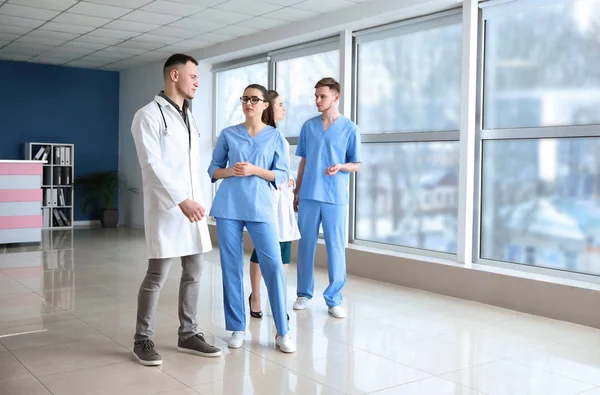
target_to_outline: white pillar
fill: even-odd
[[[352,77],[353,63],[353,36],[351,30],[345,30],[340,33],[340,69],[339,80],[342,91],[340,97],[339,109],[342,114],[348,118],[352,118],[352,93],[353,81]],[[355,200],[356,174],[352,174],[350,178],[349,191],[350,200],[347,221],[347,241],[352,242],[354,238],[355,220]]]
[[[458,229],[457,252],[457,261],[471,267],[475,257],[473,257],[474,223],[475,170],[476,129],[477,91],[477,71],[479,16],[478,0],[464,0],[463,5],[462,56],[461,69],[462,73],[461,84],[461,113],[460,136],[459,183]]]

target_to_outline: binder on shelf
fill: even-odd
[[[65,226],[62,221],[62,219],[60,215],[58,210],[54,208],[53,213],[55,220],[56,225],[61,227],[64,226]]]
[[[51,190],[50,188],[45,190],[45,197],[44,206],[51,206],[53,201],[52,194],[52,188]]]
[[[62,221],[65,224],[61,226],[69,226],[71,225],[69,220],[68,220],[66,216],[62,210],[59,211],[59,216],[61,217]]]
[[[60,167],[55,167],[54,170],[54,180],[55,180],[54,184],[57,185],[62,185],[62,172]]]
[[[42,156],[41,160],[45,160],[44,161],[48,159],[50,152],[51,148],[49,146],[47,147],[46,147]]]
[[[62,206],[66,206],[65,200],[64,193],[63,189],[59,189],[58,191],[59,201],[59,205]]]
[[[54,164],[60,165],[61,163],[61,147],[55,147],[55,157]]]
[[[42,157],[45,151],[46,151],[46,147],[42,147],[44,146],[40,147],[33,159],[36,160],[40,160]]]

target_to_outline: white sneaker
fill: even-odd
[[[293,309],[296,310],[302,310],[306,308],[308,304],[309,300],[308,298],[304,297],[298,297],[293,306]]]
[[[245,331],[234,331],[228,343],[228,347],[231,348],[236,349],[240,348],[243,344],[245,339]]]
[[[340,306],[334,306],[328,310],[329,314],[333,316],[335,318],[341,319],[346,318],[346,313],[344,309]]]
[[[286,335],[287,336],[277,336],[276,341],[276,346],[284,353],[293,353],[297,350],[290,336]]]

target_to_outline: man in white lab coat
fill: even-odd
[[[155,351],[153,340],[155,315],[160,291],[167,277],[173,258],[181,258],[182,270],[179,295],[179,311],[178,350],[208,357],[221,356],[221,350],[207,343],[202,333],[198,332],[196,316],[201,268],[201,254],[210,251],[212,247],[202,200],[201,179],[202,169],[199,163],[198,129],[189,107],[189,102],[194,96],[198,86],[197,73],[198,61],[187,55],[175,54],[165,62],[164,69],[165,90],[135,114],[131,128],[141,168],[143,183],[145,232],[149,262],[147,272],[139,291],[136,330],[133,356],[143,365],[154,366],[162,364],[162,357]]]

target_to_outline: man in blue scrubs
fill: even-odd
[[[298,252],[297,277],[297,299],[293,307],[296,311],[305,309],[314,292],[314,259],[320,224],[322,224],[328,258],[329,285],[323,294],[330,313],[334,318],[345,318],[346,314],[341,306],[342,300],[341,290],[346,282],[345,244],[347,232],[348,190],[349,174],[360,169],[360,136],[357,125],[339,113],[338,108],[341,88],[339,83],[332,78],[324,78],[316,84],[315,98],[318,111],[322,114],[306,121],[301,130],[296,155],[302,158],[299,166],[295,196],[295,208],[298,212],[298,223],[301,235]]]

